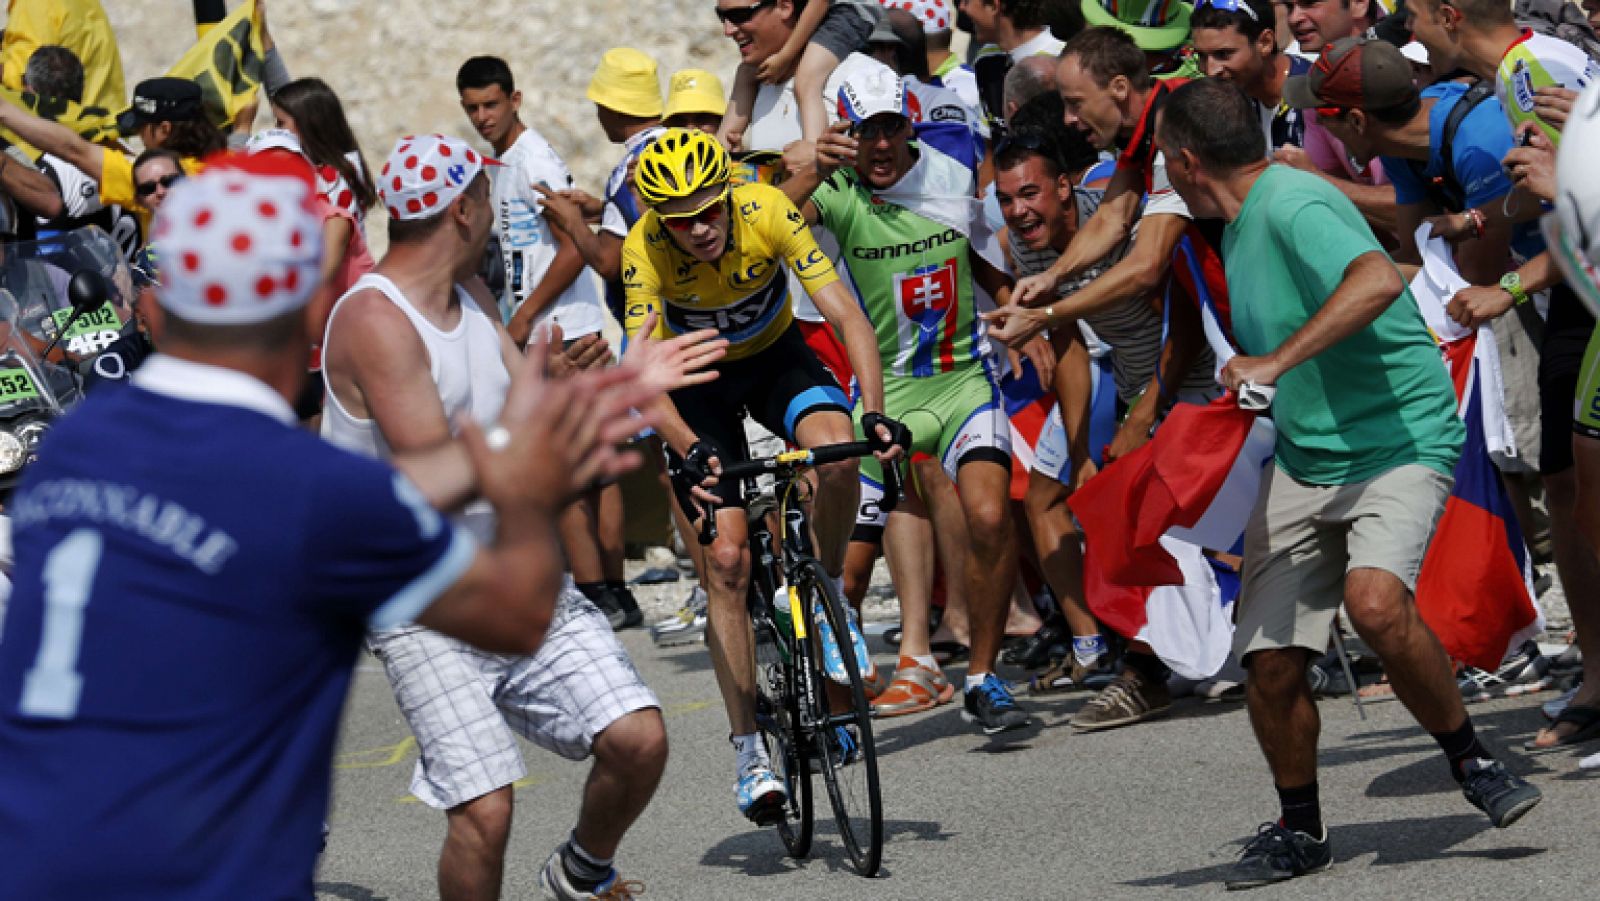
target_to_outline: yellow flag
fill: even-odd
[[[232,123],[242,109],[253,101],[263,77],[264,53],[256,21],[254,0],[247,0],[223,21],[208,29],[203,38],[187,51],[168,72],[169,76],[193,80],[201,87],[206,114],[219,127]]]
[[[71,129],[91,142],[110,144],[119,138],[115,113],[99,107],[86,107],[59,98],[45,97],[32,93],[0,87],[0,98],[39,117],[57,122]],[[39,152],[7,129],[0,128],[0,137],[21,149],[31,157],[38,158]]]

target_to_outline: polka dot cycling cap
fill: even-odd
[[[160,248],[164,278],[157,297],[164,309],[189,322],[213,325],[242,325],[270,320],[304,306],[318,286],[322,254],[322,221],[314,206],[315,189],[311,167],[302,159],[282,154],[254,155],[227,154],[208,159],[204,171],[175,185],[155,217],[153,244]]]
[[[954,18],[951,12],[951,4],[944,0],[882,0],[882,5],[887,9],[902,9],[912,14],[921,23],[925,33],[936,33],[950,30],[953,26]]]
[[[499,161],[482,155],[460,140],[436,134],[406,136],[399,139],[387,158],[378,178],[379,191],[391,217],[398,220],[426,219],[441,212],[459,196],[486,165],[502,165]]]

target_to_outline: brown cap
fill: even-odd
[[[1410,64],[1397,48],[1385,41],[1360,37],[1346,37],[1326,47],[1306,75],[1288,79],[1284,87],[1284,101],[1293,108],[1339,107],[1372,111],[1397,108],[1415,100],[1419,94]]]

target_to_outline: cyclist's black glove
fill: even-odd
[[[716,475],[710,468],[710,458],[721,458],[722,454],[719,448],[712,442],[705,440],[697,440],[683,457],[681,471],[686,484],[693,486],[701,486],[705,480]]]
[[[861,420],[866,439],[876,445],[876,451],[885,452],[895,445],[908,452],[912,441],[912,433],[904,424],[877,412],[868,412],[863,415]],[[884,443],[877,430],[881,424],[890,435],[890,442]]]

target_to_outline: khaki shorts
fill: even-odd
[[[1453,479],[1423,465],[1404,465],[1364,482],[1335,486],[1302,484],[1274,466],[1267,476],[1246,530],[1241,593],[1234,642],[1235,655],[1241,660],[1254,651],[1299,647],[1322,653],[1328,646],[1332,620],[1343,602],[1345,575],[1355,568],[1375,568],[1394,574],[1414,593],[1425,553],[1452,486]]]

